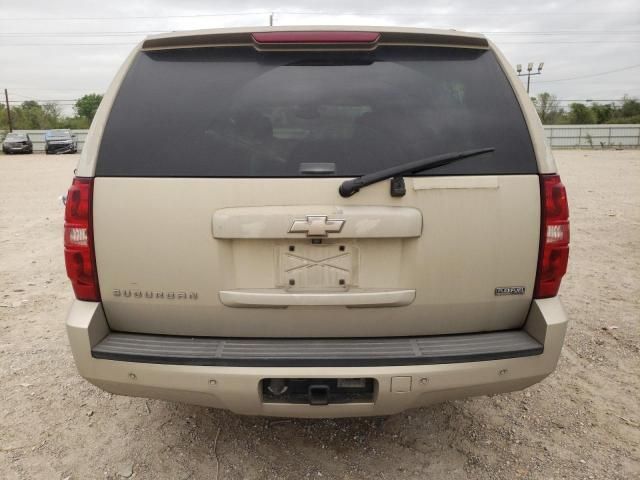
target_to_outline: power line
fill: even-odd
[[[620,15],[637,14],[635,10],[614,12],[603,10],[588,12],[573,12],[541,11],[527,12],[517,11],[510,12],[492,11],[485,11],[470,13],[411,12],[339,12],[317,11],[284,11],[258,11],[192,14],[170,15],[113,16],[93,17],[0,17],[0,21],[74,21],[78,20],[89,21],[136,19],[160,19],[183,18],[203,18],[212,17],[268,15],[272,13],[278,15],[299,15],[338,16],[361,16],[416,17],[451,17],[508,16],[518,17],[522,16],[551,15],[587,16]]]
[[[55,104],[65,106],[74,106],[76,103],[76,101],[66,101],[44,100],[30,99],[28,100],[22,100],[18,101],[14,100],[9,100],[9,104],[20,105],[26,102],[35,102],[39,104]]]
[[[50,91],[73,92],[84,92],[88,89],[84,88],[75,89],[65,88],[61,88],[39,87],[6,87],[9,89],[13,91],[14,90],[39,90]]]
[[[63,37],[81,37],[85,36],[89,37],[130,36],[155,34],[156,33],[173,33],[169,30],[155,30],[153,31],[121,32],[52,32],[48,33],[32,32],[22,32],[0,33],[0,37],[54,37],[58,36]]]
[[[12,96],[15,96],[26,99],[27,100],[31,100],[30,98],[26,96],[21,94],[17,94],[13,92],[13,89],[11,89],[12,91]]]
[[[113,42],[109,43],[39,43],[17,44],[6,44],[0,45],[0,48],[5,47],[5,48],[20,47],[47,47],[70,46],[131,46],[135,45],[140,42]]]
[[[586,98],[588,99],[555,99],[555,101],[562,102],[617,102],[626,100],[624,98],[620,99],[592,99]]]
[[[623,102],[625,98],[556,98],[556,102]]]
[[[93,20],[111,20],[134,19],[158,19],[181,18],[217,17],[232,16],[268,15],[270,12],[230,12],[226,13],[199,14],[179,15],[170,15],[136,16],[122,16],[100,17],[4,17],[0,18],[0,21],[6,20],[11,21],[65,21],[84,20],[82,21]]]
[[[18,32],[0,33],[0,37],[94,37],[108,37],[145,35],[161,33],[180,33],[180,31],[172,30],[143,30],[139,31],[116,31],[94,32],[50,32],[46,33],[36,32]],[[640,34],[640,30],[628,30],[624,31],[616,30],[581,31],[573,30],[567,31],[482,31],[478,33],[489,35],[525,36],[561,36],[584,35],[615,35]],[[596,42],[601,43],[601,41]]]
[[[59,43],[22,43],[6,44],[0,45],[0,48],[25,47],[48,47],[71,46],[133,46],[140,42],[103,42],[77,43],[57,42]],[[567,41],[498,41],[500,45],[516,44],[520,45],[537,44],[551,44],[555,45],[564,44],[614,44],[618,43],[633,44],[640,43],[640,40],[624,40],[603,40]]]
[[[602,44],[625,43],[640,43],[640,40],[629,40],[622,39],[618,40],[594,40],[566,41],[499,41],[498,43],[502,45],[505,44]]]
[[[28,98],[23,96],[24,100],[10,100],[11,103],[23,103],[23,101],[28,101],[45,102],[74,102],[78,100],[79,99],[40,99]],[[12,95],[16,95],[14,94],[12,93]]]
[[[536,83],[552,83],[566,81],[578,80],[588,78],[596,77],[633,69],[640,67],[640,64],[636,64],[620,68],[586,75],[585,75],[553,80],[541,80]],[[29,89],[44,90],[73,91],[69,89],[52,89],[33,87],[18,87],[17,90],[25,90]],[[78,99],[55,99],[51,100],[37,100],[35,101],[48,102],[74,102]],[[22,103],[19,101],[9,101],[12,103]],[[94,44],[97,45],[114,45],[112,44]],[[609,100],[592,100],[595,101],[611,101]],[[25,98],[27,98],[23,95],[17,95]],[[80,89],[74,91],[85,91]],[[83,44],[86,45],[95,45],[93,44]],[[126,46],[130,44],[122,44]],[[614,102],[618,100],[610,100]],[[589,99],[584,100],[589,102]]]
[[[584,16],[610,14],[614,15],[618,14],[621,15],[634,14],[638,12],[634,10],[614,12],[603,10],[588,12],[567,12],[545,11],[529,12],[515,11],[511,12],[493,11],[484,11],[464,13],[450,13],[428,12],[421,11],[415,12],[352,12],[288,11],[284,10],[282,11],[274,11],[275,14],[294,15],[323,15],[338,16],[342,15],[347,16],[408,16],[412,17],[425,16],[452,17],[458,17],[462,16],[466,17],[487,16],[510,16],[559,15]]]
[[[577,80],[587,78],[595,77],[628,70],[640,67],[640,63],[635,65],[633,65],[617,69],[580,76],[566,78],[562,79],[550,80],[545,80],[539,81],[536,83],[550,83],[566,81]]]
[[[503,34],[510,35],[514,34],[519,35],[555,35],[590,34],[635,34],[640,33],[640,30],[550,30],[548,31],[484,31],[480,33],[496,35],[497,34]]]

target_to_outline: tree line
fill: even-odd
[[[561,106],[556,96],[545,91],[532,98],[534,105],[543,124],[631,124],[640,123],[640,101],[625,95],[621,104],[610,103],[602,104],[595,102],[588,104],[576,102],[569,104],[567,109]]]
[[[93,93],[85,95],[76,101],[74,105],[74,115],[70,116],[63,115],[61,107],[55,103],[41,103],[31,100],[24,101],[19,105],[10,107],[13,130],[44,130],[61,128],[72,129],[88,129],[102,99],[102,95]],[[0,131],[8,131],[9,127],[7,111],[5,104],[0,104]]]

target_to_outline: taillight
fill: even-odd
[[[566,191],[558,175],[540,175],[541,195],[541,238],[534,298],[546,298],[556,296],[560,286],[563,275],[566,273],[569,253],[569,212]]]
[[[65,211],[64,238],[64,251],[67,274],[72,284],[76,298],[80,300],[91,301],[100,301],[100,295],[96,267],[92,227],[92,207],[93,179],[75,177],[68,192]]]

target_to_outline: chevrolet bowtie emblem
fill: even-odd
[[[342,229],[345,223],[345,220],[337,219],[330,219],[325,215],[307,215],[305,220],[295,220],[289,230],[289,233],[305,233],[309,237],[324,237],[328,235],[328,233],[339,233]]]

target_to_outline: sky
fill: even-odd
[[[73,101],[86,93],[103,93],[130,50],[148,34],[192,29],[268,25],[271,11],[276,26],[299,25],[379,25],[453,29],[482,33],[495,42],[513,66],[533,62],[537,71],[538,62],[544,62],[542,74],[531,78],[531,96],[547,91],[555,94],[565,106],[573,100],[619,100],[626,94],[640,98],[640,0],[626,0],[500,1],[413,1],[383,2],[355,0],[326,0],[321,3],[307,3],[282,0],[275,2],[263,1],[137,0],[82,1],[62,0],[0,0],[0,89],[7,87],[12,105],[30,99],[42,101],[56,100],[67,114],[72,112]]]

